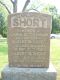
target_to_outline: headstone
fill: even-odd
[[[47,67],[49,66],[49,62],[50,46],[50,38],[51,22],[51,16],[46,14],[36,13],[37,12],[33,13],[32,12],[28,13],[21,13],[13,14],[9,16],[8,35],[8,46],[9,62],[9,66],[16,67]]]
[[[56,71],[53,66],[54,65],[50,64],[49,68],[20,68],[8,67],[8,66],[4,68],[3,72],[2,73],[3,80],[56,80]]]
[[[2,79],[5,80],[56,80],[56,72],[54,68],[50,63],[49,65],[50,46],[50,40],[51,24],[51,16],[46,14],[39,13],[33,12],[25,12],[23,13],[18,13],[9,15],[8,20],[8,53],[9,65],[6,67],[5,68],[2,72]]]

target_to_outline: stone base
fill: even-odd
[[[52,65],[50,65],[49,68],[14,68],[6,67],[2,72],[2,79],[5,80],[56,80],[56,71]]]

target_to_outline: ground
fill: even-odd
[[[51,48],[50,53],[50,60],[53,64],[57,71],[57,80],[60,80],[60,39],[51,39],[51,43],[50,50]]]
[[[57,76],[57,80],[60,80],[60,75],[59,77],[60,73],[60,39],[51,39],[50,42],[51,42],[50,49],[50,60],[53,64],[57,71],[58,75]],[[1,71],[3,68],[8,62],[8,57],[7,52],[8,54],[8,49],[7,40],[1,40],[0,43],[0,74],[1,72]]]

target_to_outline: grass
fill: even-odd
[[[51,48],[50,53],[50,60],[53,64],[56,69],[58,74],[57,79],[58,80],[60,80],[60,75],[59,77],[60,73],[60,40],[58,39],[51,39],[51,45],[50,50]],[[7,41],[5,40],[6,41],[1,41],[0,44],[0,72],[2,70],[4,66],[8,63],[8,55],[7,57],[8,50]]]
[[[0,71],[3,69],[4,65],[8,62],[7,57],[8,59],[7,54],[8,50],[7,52],[8,48],[7,47],[7,41],[1,41],[0,44]]]
[[[52,39],[51,41],[51,45],[50,50],[51,48],[50,53],[50,59],[52,63],[53,63],[55,68],[56,68],[57,72],[57,80],[60,80],[60,39]]]

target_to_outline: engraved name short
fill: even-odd
[[[51,16],[46,14],[39,13],[33,12],[26,12],[24,13],[18,13],[10,15],[9,14],[8,20],[9,24],[8,25],[8,52],[9,62],[9,66],[16,67],[47,67],[49,66],[49,62],[50,48],[50,40],[51,24]]]

